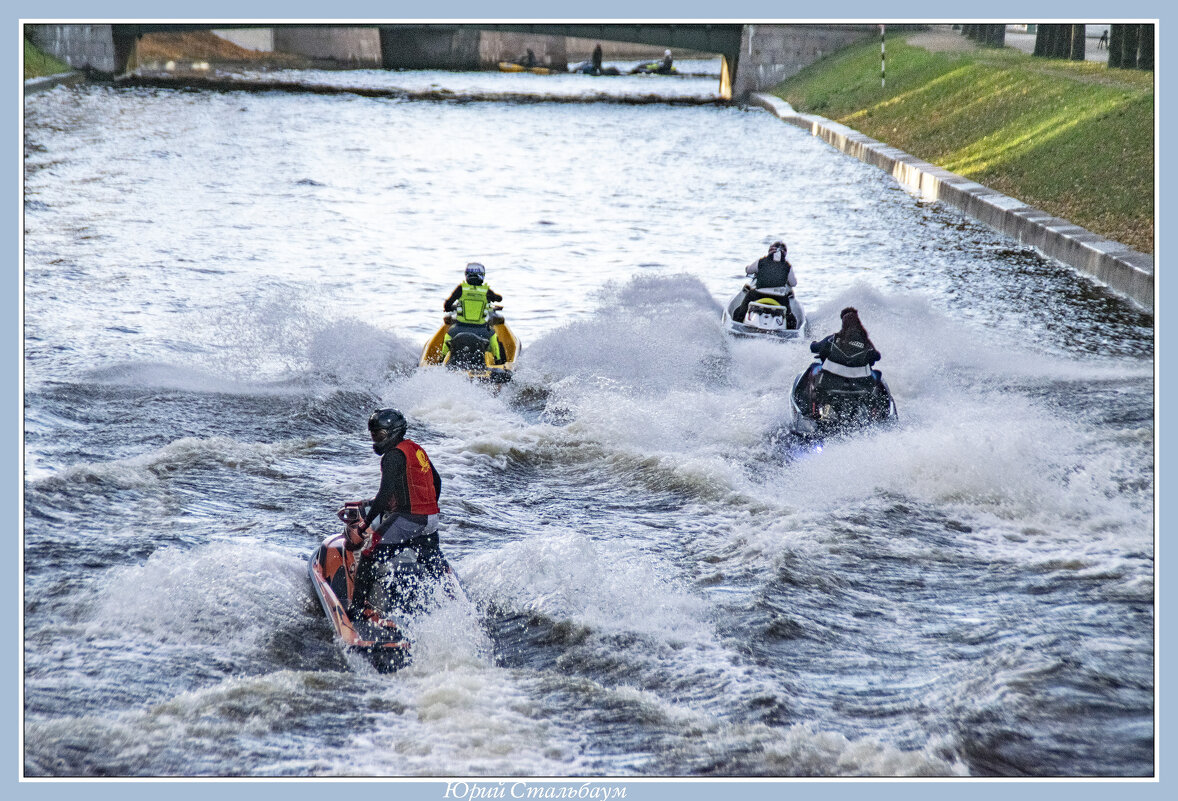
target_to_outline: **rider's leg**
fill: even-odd
[[[502,346],[498,339],[496,332],[492,331],[491,337],[488,344],[488,350],[491,354],[493,359],[496,364],[501,364],[505,361]]]

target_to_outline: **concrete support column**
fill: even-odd
[[[390,26],[380,28],[380,47],[383,67],[393,69],[438,69],[471,70],[479,69],[479,31],[461,28]]]
[[[116,25],[25,25],[25,36],[44,52],[78,70],[90,70],[109,75],[121,74],[126,71],[129,56],[134,48],[134,36],[115,35]]]
[[[851,25],[794,24],[790,25],[744,25],[736,72],[732,84],[732,98],[742,102],[752,93],[767,90],[819,59],[853,43],[878,35],[878,26],[862,24]]]

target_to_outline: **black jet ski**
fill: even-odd
[[[443,324],[424,346],[419,366],[444,365],[451,369],[464,370],[471,378],[498,383],[505,383],[511,380],[515,362],[522,348],[518,340],[506,323],[499,304],[488,305],[486,322],[483,326],[457,322],[455,311],[445,313]],[[496,333],[504,358],[503,363],[496,363],[487,351],[492,330]],[[451,337],[450,350],[444,357],[442,353],[445,336],[449,330]]]
[[[757,289],[750,283],[746,283],[728,305],[722,315],[722,321],[726,330],[738,336],[792,339],[804,334],[807,322],[804,310],[790,287]],[[744,318],[740,321],[734,318],[748,293],[756,293],[757,299],[749,302]]]
[[[585,61],[570,67],[570,72],[595,76],[616,76],[621,74],[620,70],[615,66],[598,67],[594,66],[592,61]]]
[[[789,434],[794,441],[820,443],[823,438],[869,427],[894,423],[898,418],[896,406],[889,388],[878,370],[872,370],[873,383],[865,387],[855,387],[845,380],[841,382],[820,379],[821,363],[817,361],[795,378],[790,394],[791,419],[789,423]]]
[[[349,530],[355,531],[363,518],[364,502],[347,502],[337,514],[346,527],[344,532],[327,537],[311,556],[309,569],[312,585],[337,638],[346,651],[363,655],[379,672],[392,672],[411,664],[411,643],[405,634],[408,617],[427,611],[439,591],[449,598],[464,597],[456,577],[447,562],[440,577],[416,561],[417,551],[408,548],[394,559],[384,577],[375,583],[370,599],[378,614],[371,618],[352,619],[346,614],[351,605],[360,550],[349,546]]]
[[[666,66],[664,62],[660,61],[656,62],[650,62],[637,65],[630,70],[630,74],[646,74],[669,75],[677,75],[679,71],[673,66]]]

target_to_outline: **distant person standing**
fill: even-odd
[[[591,58],[593,73],[599,75],[602,70],[603,50],[599,42],[593,50]]]

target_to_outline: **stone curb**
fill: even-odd
[[[87,79],[84,73],[74,71],[24,80],[24,91],[25,95],[54,88],[60,85],[70,85],[83,82]]]
[[[1025,203],[914,157],[894,147],[884,144],[848,127],[820,116],[798,113],[786,102],[777,97],[758,93],[750,96],[750,104],[765,108],[784,121],[810,131],[837,149],[890,173],[897,182],[930,200],[945,202],[1010,237],[1091,276],[1150,312],[1154,311],[1154,256],[1134,251],[1125,245],[1094,234],[1061,218],[1054,217]]]

